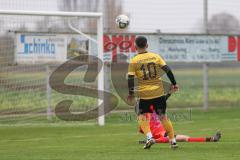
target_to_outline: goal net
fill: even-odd
[[[103,34],[102,23],[102,13],[72,12],[47,12],[25,11],[0,11],[0,12],[0,96],[0,124],[31,123],[35,123],[52,121],[55,122],[60,120],[55,115],[55,107],[61,100],[72,100],[73,102],[70,108],[72,112],[84,112],[90,110],[100,103],[100,99],[78,95],[80,96],[62,93],[52,89],[49,80],[52,73],[62,64],[77,56],[87,54],[93,54],[102,60],[102,38]],[[67,84],[73,85],[88,86],[99,90],[103,90],[103,72],[101,69],[97,79],[88,83],[84,82],[84,76],[87,69],[87,65],[83,65],[70,73],[64,81]],[[104,117],[102,116],[97,118],[100,125],[104,125]],[[95,48],[95,52],[89,53],[90,47]]]

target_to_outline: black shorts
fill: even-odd
[[[160,96],[162,97],[158,97],[153,99],[139,99],[136,106],[136,110],[137,114],[151,113],[154,111],[151,109],[151,105],[155,111],[158,115],[161,114],[165,114],[166,112],[166,96]]]

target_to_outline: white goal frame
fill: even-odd
[[[84,17],[97,18],[97,40],[96,40],[81,32],[81,30],[72,26],[70,22],[70,20],[68,24],[70,29],[71,29],[79,34],[96,43],[97,45],[98,58],[103,62],[103,14],[100,12],[74,12],[48,11],[37,11],[17,10],[0,10],[0,15],[20,15],[39,16],[49,16],[68,17]],[[98,105],[100,106],[98,110],[98,115],[99,113],[98,119],[98,123],[101,127],[105,124],[104,107],[104,99],[103,95],[99,94],[98,97]],[[104,69],[103,65],[99,72],[98,79],[98,90],[103,92],[104,88]]]

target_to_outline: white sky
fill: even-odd
[[[203,19],[203,0],[124,0],[125,10],[130,13],[131,17],[131,23],[130,30],[138,30],[153,31],[159,29],[164,32],[197,32],[201,31],[201,27]],[[209,16],[210,19],[213,14],[224,12],[230,13],[236,17],[240,20],[240,0],[208,0]]]
[[[124,12],[130,14],[131,23],[130,28],[131,31],[140,32],[155,32],[158,28],[163,32],[200,32],[202,23],[203,15],[203,0],[123,0]],[[40,10],[57,10],[57,0],[0,0],[0,9],[17,9]],[[230,13],[236,17],[240,20],[240,0],[209,0],[209,18],[214,14],[224,12]]]

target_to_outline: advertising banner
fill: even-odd
[[[16,46],[15,61],[20,64],[30,64],[54,62],[62,62],[66,61],[67,53],[67,39],[65,35],[57,34],[44,34],[24,33],[17,33],[16,36]]]
[[[144,35],[148,40],[149,47],[148,51],[154,52],[161,55],[167,62],[210,62],[233,61],[240,61],[240,37],[236,36],[210,35]],[[80,35],[74,34],[47,34],[25,33],[16,33],[16,48],[15,59],[17,63],[22,64],[32,63],[33,64],[37,63],[60,62],[64,62],[68,59],[81,54],[89,54],[97,56],[97,44],[88,40]],[[104,62],[112,62],[120,60],[119,57],[125,57],[129,61],[136,53],[136,49],[134,44],[135,38],[140,35],[132,34],[117,34],[115,35],[107,34],[103,36],[104,46]]]
[[[148,40],[149,48],[148,46],[148,51],[154,52],[161,55],[166,61],[171,62],[210,62],[233,61],[240,61],[240,37],[235,36],[203,35],[144,35]],[[127,56],[128,60],[136,54],[136,50],[134,44],[135,38],[140,35],[130,34],[126,35],[125,34],[121,35],[104,35],[104,61],[117,61],[117,54],[123,54]]]
[[[228,36],[222,36],[194,35],[162,35],[164,36],[159,36],[158,41],[159,42],[158,49],[158,53],[160,53],[166,61],[181,62],[210,62],[231,61],[235,61],[239,60],[239,54],[237,50],[236,41],[238,40],[234,37]]]
[[[60,63],[64,62],[68,59],[78,55],[81,54],[86,54],[88,53],[89,41],[81,36],[77,34],[50,34],[44,33],[40,34],[34,33],[18,33],[17,32],[16,37],[16,38],[15,61],[19,64],[33,64],[56,63]]]

